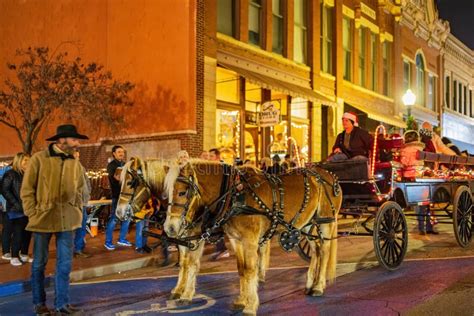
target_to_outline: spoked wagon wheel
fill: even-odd
[[[454,231],[456,239],[459,245],[464,248],[468,247],[472,239],[474,230],[473,221],[474,223],[474,207],[473,198],[470,189],[466,186],[460,186],[457,190],[455,194],[453,206],[453,219]]]
[[[375,220],[373,234],[374,247],[377,259],[382,266],[389,270],[396,270],[400,265],[402,263],[407,250],[408,242],[408,234],[406,218],[399,204],[392,201],[386,201],[378,210]]]
[[[302,238],[298,245],[297,250],[297,252],[302,259],[308,262],[312,261],[311,260],[311,252],[310,245],[307,239],[308,238]]]

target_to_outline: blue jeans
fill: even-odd
[[[115,213],[118,201],[117,199],[112,199],[112,205],[111,214],[112,214],[108,223],[107,222],[106,231],[106,238],[105,243],[108,244],[112,244],[113,242],[113,232],[115,228],[115,226],[118,220]],[[130,220],[126,220],[128,221],[122,221],[121,224],[120,234],[119,237],[119,241],[123,241],[126,240],[126,235],[127,235],[130,222]]]
[[[32,285],[33,303],[34,305],[46,303],[46,295],[44,287],[45,272],[45,268],[48,261],[49,251],[49,241],[54,234],[56,238],[56,254],[55,287],[55,300],[54,304],[56,309],[62,308],[69,303],[69,285],[73,254],[73,231],[65,231],[67,232],[45,233],[34,232],[33,236],[34,240],[34,250],[33,248],[34,259],[32,264],[31,287]]]
[[[83,212],[82,216],[83,216],[81,229],[79,228],[75,230],[74,243],[74,252],[82,252],[85,247],[86,226],[87,220],[87,208],[83,206]]]
[[[147,243],[147,236],[143,236],[143,229],[144,231],[147,227],[148,222],[144,220],[142,220],[136,223],[136,235],[135,244],[136,248],[143,248]]]

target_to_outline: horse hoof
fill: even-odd
[[[304,293],[306,295],[307,295],[311,296],[312,294],[312,289],[308,288],[305,288]]]
[[[176,301],[176,305],[179,306],[185,306],[190,305],[192,301],[187,299],[180,299]]]
[[[231,307],[232,310],[235,311],[240,311],[244,309],[245,307],[246,306],[242,303],[233,303]]]
[[[323,296],[323,291],[319,290],[313,290],[311,294],[310,295],[314,297],[319,297]]]
[[[244,316],[256,316],[256,312],[250,311],[246,311],[244,310],[242,314]]]
[[[180,298],[181,294],[177,293],[171,293],[170,297],[169,295],[169,300],[175,300]]]

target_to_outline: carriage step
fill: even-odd
[[[327,224],[331,223],[335,221],[335,218],[333,217],[317,217],[313,219],[316,224]]]

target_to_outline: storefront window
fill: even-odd
[[[240,150],[240,114],[238,110],[232,111],[220,109],[216,109],[216,142],[217,148],[219,148],[221,152],[221,158],[227,163],[232,164],[235,158],[239,156]]]
[[[299,161],[301,166],[303,164],[302,161],[308,162],[309,154],[309,114],[308,101],[304,99],[300,98],[293,98],[291,105],[291,136],[289,140],[289,148],[288,153],[293,161]]]
[[[228,70],[224,68],[218,67],[216,71],[216,96],[217,100],[219,100],[232,103],[239,104],[239,75],[232,71]]]
[[[258,113],[260,109],[262,90],[260,86],[253,84],[249,82],[246,82],[245,87],[245,146],[244,151],[245,153],[244,160],[248,159],[255,163],[258,159],[257,154],[261,154],[258,150],[258,145],[261,141],[261,137],[258,131],[258,127],[257,123],[258,119]]]

